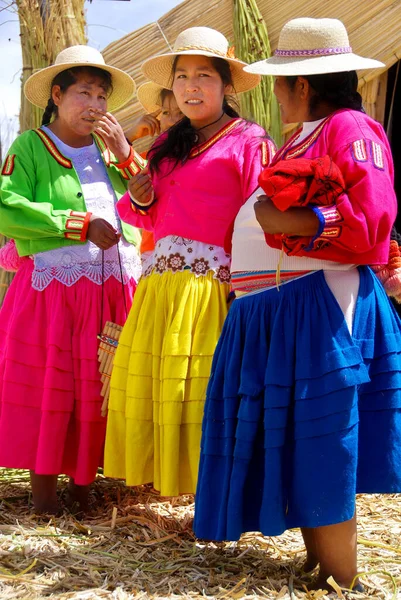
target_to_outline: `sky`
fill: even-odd
[[[183,0],[94,0],[90,3],[85,0],[88,44],[100,50],[104,49],[108,44],[137,29],[147,24],[155,21]],[[3,145],[3,156],[8,146],[17,133],[18,129],[18,115],[20,103],[20,80],[22,65],[18,18],[15,3],[11,0],[0,0],[0,54],[2,58],[0,72],[0,134]]]

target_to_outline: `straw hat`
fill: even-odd
[[[353,53],[349,41],[347,32],[342,22],[336,19],[327,19],[299,18],[291,20],[285,24],[281,31],[278,46],[273,57],[251,64],[244,69],[248,72],[266,75],[297,76],[341,72],[384,67],[384,64],[376,60],[364,58]]]
[[[147,113],[152,113],[156,111],[161,108],[162,104],[161,99],[161,93],[165,88],[153,82],[147,82],[138,87],[137,92],[137,96],[138,100]]]
[[[231,70],[234,88],[237,93],[247,91],[257,86],[261,78],[257,75],[249,73],[245,73],[244,68],[248,64],[233,57],[232,53],[227,40],[222,33],[207,27],[192,27],[179,34],[175,42],[172,52],[165,54],[155,56],[148,59],[142,64],[142,71],[147,78],[167,89],[171,89],[172,85],[172,66],[175,57],[181,55],[198,55],[212,57],[223,58],[229,63]]]
[[[113,88],[108,100],[108,108],[111,112],[124,105],[131,99],[135,92],[135,84],[132,78],[125,72],[117,68],[106,65],[102,54],[97,50],[89,46],[81,45],[75,45],[62,50],[57,56],[54,65],[38,70],[31,75],[26,82],[24,88],[24,93],[27,99],[33,104],[41,108],[45,109],[51,94],[51,84],[55,76],[67,69],[80,66],[89,67],[97,67],[111,74]]]

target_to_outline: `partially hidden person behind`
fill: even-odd
[[[166,131],[182,119],[184,115],[179,108],[175,99],[173,91],[157,84],[153,82],[147,82],[138,87],[137,92],[137,97],[140,103],[147,113],[139,117],[133,125],[125,132],[128,140],[132,143],[141,138],[147,136],[156,136]],[[153,257],[155,245],[153,232],[143,228],[140,249],[142,265],[142,273],[144,276],[148,275],[153,267]],[[142,152],[141,157],[146,158],[148,152]]]
[[[138,87],[136,94],[139,102],[146,112],[145,114],[140,116],[136,120],[125,132],[126,137],[131,144],[140,139],[146,136],[156,136],[164,132],[179,121],[184,117],[176,102],[173,91],[153,82],[149,81]]]
[[[45,110],[41,128],[22,133],[11,146],[2,168],[0,190],[0,233],[14,239],[21,260],[0,312],[0,329],[2,340],[0,351],[0,462],[1,466],[30,470],[34,508],[37,512],[56,513],[60,509],[56,492],[58,474],[67,474],[70,478],[67,501],[83,510],[87,509],[89,488],[103,459],[106,419],[101,416],[101,387],[97,356],[98,344],[97,337],[107,319],[123,325],[141,270],[139,251],[140,235],[138,230],[120,221],[116,209],[116,201],[125,193],[128,179],[143,166],[134,155],[116,118],[109,111],[125,104],[134,95],[135,85],[129,74],[106,64],[98,50],[85,46],[72,46],[59,53],[54,64],[35,73],[26,81],[24,92],[29,101]]]
[[[232,259],[233,285],[238,291],[217,346],[206,401],[194,525],[195,535],[208,540],[237,540],[245,531],[259,531],[268,536],[277,535],[300,526],[308,555],[303,570],[321,569],[309,587],[331,589],[327,579],[331,576],[341,587],[363,590],[357,576],[356,493],[392,493],[401,492],[401,333],[399,320],[382,287],[368,265],[388,263],[390,233],[397,212],[391,151],[382,126],[363,112],[356,70],[383,67],[382,63],[353,54],[344,25],[339,20],[302,18],[289,21],[282,29],[274,57],[245,68],[249,72],[276,77],[274,91],[279,102],[284,123],[303,123],[301,127],[275,156],[269,168],[271,174],[278,164],[302,167],[297,187],[304,184],[305,164],[328,163],[337,173],[332,182],[309,176],[316,191],[305,206],[295,206],[289,195],[279,209],[275,189],[269,198],[262,192],[268,183],[261,174],[261,186],[241,209],[234,224]]]
[[[118,203],[119,215],[128,223],[153,231],[156,244],[151,275],[141,278],[134,304],[122,333],[113,368],[105,452],[105,475],[125,479],[129,486],[151,483],[164,497],[195,492],[200,448],[201,426],[206,389],[213,354],[227,311],[227,300],[230,289],[230,256],[224,249],[224,242],[239,209],[256,189],[259,174],[274,153],[274,145],[260,126],[243,120],[227,101],[228,95],[249,90],[260,82],[259,76],[244,73],[244,63],[228,55],[228,42],[222,34],[210,28],[194,27],[179,34],[171,53],[148,59],[143,66],[144,75],[165,88],[172,88],[178,106],[185,117],[158,138],[148,153],[149,167],[131,181],[129,192]]]

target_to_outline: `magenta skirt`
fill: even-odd
[[[39,474],[65,474],[73,478],[78,485],[88,485],[94,480],[98,467],[102,465],[106,423],[106,418],[101,416],[101,387],[97,356],[101,307],[102,287],[84,278],[69,288],[54,279],[45,290],[40,292],[33,289],[31,283],[33,260],[24,259],[8,291],[0,313],[0,466],[32,470]],[[122,325],[126,319],[121,283],[114,278],[105,281],[103,321],[110,320]],[[136,284],[133,280],[125,288],[128,312]]]

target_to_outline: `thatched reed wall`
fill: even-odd
[[[375,0],[355,1],[333,0],[329,3],[325,0],[289,0],[282,2],[271,0],[256,0],[267,26],[273,51],[277,46],[279,33],[283,24],[290,19],[305,16],[339,18],[344,22],[350,35],[352,46],[355,52],[383,61],[387,69],[401,57],[401,2],[392,0]],[[168,51],[179,32],[188,27],[202,25],[212,27],[221,31],[231,42],[233,39],[232,8],[232,0],[185,0],[158,21],[135,31],[108,46],[103,53],[109,63],[128,71],[139,85],[144,81],[140,68],[141,63],[151,55]],[[370,89],[363,89],[366,83],[371,81],[381,74],[377,71],[365,71],[360,81],[364,98],[369,96],[368,107],[370,114],[376,114],[375,99],[372,103],[372,93],[378,90],[378,83],[372,84]],[[138,102],[135,100],[115,114],[124,127],[143,112]],[[139,147],[146,147],[145,139]],[[382,90],[385,80],[380,79]]]

